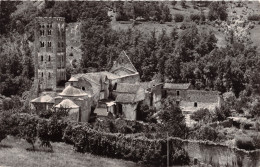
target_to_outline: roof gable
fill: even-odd
[[[219,96],[219,92],[217,91],[213,91],[197,90],[187,90],[187,97],[184,99],[187,101],[195,102],[212,103],[217,103],[218,101]]]
[[[111,69],[110,68],[110,72],[112,72],[116,70],[121,67],[123,67],[131,71],[136,72],[137,72],[136,68],[135,68],[130,59],[127,55],[125,51],[122,51],[115,62],[114,63]]]
[[[54,103],[54,98],[50,97],[52,96],[46,95],[42,95],[44,96],[41,96],[30,101],[33,103]]]

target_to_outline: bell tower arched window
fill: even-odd
[[[43,47],[44,47],[44,42],[40,42],[40,46]]]
[[[48,47],[51,47],[51,42],[48,42]]]
[[[51,30],[48,30],[48,35],[51,35],[52,31],[51,33]]]

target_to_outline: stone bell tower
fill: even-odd
[[[65,18],[61,17],[37,17],[35,21],[35,33],[34,31],[35,37],[34,48],[35,48],[34,52],[35,68],[35,79],[38,86],[39,91],[41,92],[45,90],[55,91],[59,83],[66,80],[66,39]]]

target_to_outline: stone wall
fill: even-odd
[[[136,120],[136,113],[137,103],[132,103],[134,104],[128,103],[124,104],[122,104],[122,109],[124,116],[125,119],[134,120]]]
[[[220,107],[218,103],[218,102],[213,103],[201,102],[193,102],[182,100],[184,101],[180,101],[179,105],[183,112],[184,111],[188,111],[192,112],[196,111],[200,109],[206,108],[212,111],[215,110],[216,107]],[[194,106],[194,103],[197,103],[197,107]]]

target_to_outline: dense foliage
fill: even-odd
[[[164,22],[168,22],[172,20],[172,17],[169,10],[168,6],[163,3],[157,2],[136,2],[138,1],[129,2],[125,1],[127,2],[113,2],[112,7],[113,8],[115,9],[117,15],[116,16],[116,20],[119,21],[126,21],[130,19],[136,19],[139,17],[143,18],[143,20],[150,20]]]
[[[83,72],[87,72],[89,67],[105,70],[109,69],[119,53],[123,50],[125,50],[140,74],[142,81],[148,81],[159,76],[160,81],[181,82],[191,82],[195,88],[202,89],[211,89],[221,91],[219,92],[233,91],[238,98],[240,92],[246,89],[250,89],[253,94],[258,93],[260,77],[259,74],[259,63],[258,54],[255,47],[248,43],[241,43],[233,37],[232,41],[225,46],[217,48],[217,40],[213,32],[190,22],[189,19],[185,20],[185,30],[181,30],[174,26],[169,34],[163,29],[159,34],[154,30],[147,35],[136,29],[120,30],[112,30],[110,26],[110,19],[107,14],[109,9],[113,9],[117,14],[122,13],[130,18],[142,17],[149,20],[153,18],[158,21],[166,21],[172,17],[169,11],[167,3],[155,2],[54,2],[46,1],[41,5],[36,5],[31,2],[1,2],[2,9],[5,14],[3,18],[5,20],[8,31],[3,26],[2,35],[0,39],[1,47],[0,57],[2,61],[0,63],[0,93],[8,96],[17,94],[20,95],[26,90],[30,89],[34,75],[32,51],[31,43],[34,39],[33,30],[33,21],[36,16],[60,16],[65,17],[67,23],[81,21],[82,23],[82,39],[81,37],[83,55],[81,65],[78,69],[68,70],[68,73]],[[226,9],[227,4],[220,2],[212,2],[209,6],[208,19],[213,20],[218,19],[225,20],[227,16]],[[191,21],[204,20],[203,11],[199,14],[190,14]]]

